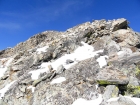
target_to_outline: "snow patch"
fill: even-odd
[[[79,47],[74,51],[74,52],[70,54],[66,54],[60,58],[53,62],[48,62],[42,63],[40,67],[41,67],[41,69],[34,71],[28,72],[31,73],[32,73],[32,79],[38,79],[38,77],[40,74],[41,73],[45,72],[49,72],[48,66],[51,65],[54,70],[58,70],[56,69],[61,65],[63,65],[65,69],[68,69],[72,66],[76,64],[80,61],[93,57],[99,53],[103,52],[103,50],[95,51],[94,53],[94,48],[90,45],[86,44],[88,43],[80,42],[84,45]],[[68,59],[72,60],[75,62],[68,64],[66,64],[66,60]]]
[[[36,50],[37,54],[40,54],[42,52],[47,52],[46,49],[50,47],[49,46],[45,46],[41,48],[39,48]]]
[[[126,52],[122,51],[119,51],[117,54],[118,56],[124,54]]]
[[[15,81],[12,81],[11,83],[7,85],[2,89],[0,91],[0,100],[3,96],[4,98],[5,93],[7,92],[10,87]]]
[[[111,98],[108,100],[106,101],[109,102],[116,101],[120,98],[118,97],[114,97],[116,98]]]
[[[0,79],[2,77],[7,70],[9,68],[7,68],[13,60],[13,58],[8,59],[5,58],[1,59],[1,62],[5,62],[5,61],[7,62],[1,65],[0,66]]]
[[[106,65],[107,65],[106,58],[108,58],[108,56],[104,55],[106,56],[100,56],[96,61],[99,63],[100,67],[101,68]]]
[[[67,36],[63,34],[60,36],[65,37]]]
[[[140,98],[131,98],[131,99],[136,105],[140,105]]]
[[[140,98],[133,97],[127,96],[123,96],[130,99],[137,105],[140,105]],[[120,98],[118,97],[114,98],[110,98],[109,100],[106,101],[109,102],[116,101]]]
[[[102,50],[98,50],[100,51],[93,52],[94,50],[95,49],[91,46],[83,42],[80,42],[84,45],[79,47],[73,52],[75,53],[67,54],[66,54],[60,58],[55,61],[51,63],[42,63],[41,67],[44,68],[48,66],[49,65],[51,65],[55,71],[56,69],[57,71],[58,66],[63,65],[65,69],[69,69],[69,68],[77,63],[79,62],[77,61],[81,61],[95,56],[95,55],[99,55],[97,54],[104,51]],[[74,62],[70,64],[66,64],[66,60],[68,59],[75,61]]]
[[[10,65],[9,64],[13,61],[13,58],[10,58],[5,65],[6,67]]]
[[[7,68],[0,68],[0,78],[3,77],[4,74],[7,70]]]
[[[35,87],[31,86],[30,86],[28,87],[27,88],[27,89],[31,89],[32,91],[32,93],[34,93]]]
[[[29,73],[33,74],[31,76],[32,80],[34,80],[38,79],[38,78],[41,72],[42,73],[47,72],[47,68],[43,68],[45,69],[40,69],[33,71],[31,71],[27,74],[31,74]]]
[[[96,86],[95,84],[96,90],[97,90],[99,86],[97,83]]]
[[[77,99],[72,105],[100,105],[100,103],[101,103],[103,99],[102,100],[102,95],[100,93],[99,96],[97,99],[93,100],[86,100],[82,98]]]
[[[53,82],[49,83],[52,85],[53,84],[61,83],[67,80],[66,79],[65,77],[60,77],[58,78],[57,78],[51,81]]]

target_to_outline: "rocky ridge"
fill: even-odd
[[[92,22],[88,22],[81,24],[69,29],[64,32],[50,31],[46,31],[33,36],[26,41],[19,44],[12,48],[10,48],[0,51],[0,105],[80,105],[92,105],[90,104],[99,105],[139,105],[140,101],[140,58],[140,33],[133,31],[128,25],[128,21],[123,18],[113,20],[95,20]]]

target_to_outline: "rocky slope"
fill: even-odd
[[[111,20],[95,20],[92,22],[87,22],[74,27],[69,29],[64,32],[50,31],[46,31],[33,36],[26,41],[19,44],[12,48],[10,48],[0,51],[0,105],[140,105],[140,62],[140,35],[138,32],[134,32],[128,25],[128,21],[122,17],[121,19]]]

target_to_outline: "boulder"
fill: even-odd
[[[112,31],[115,31],[120,29],[124,29],[125,27],[125,30],[128,26],[128,23],[126,19],[122,18],[115,20],[112,22]]]
[[[26,89],[26,85],[19,85],[19,89],[20,91],[25,93]]]
[[[137,68],[137,64],[140,60],[140,53],[138,52],[134,52],[136,53],[133,53],[127,56],[122,56],[121,58],[112,60],[113,61],[108,61],[109,64],[112,65],[113,68],[121,70],[121,71],[127,75],[134,75],[137,73],[133,71],[136,71],[134,70],[138,71],[140,70],[135,68]],[[138,73],[139,75],[139,72]]]
[[[121,96],[118,100],[109,102],[105,105],[137,105],[129,98]]]
[[[119,93],[119,91],[118,87],[117,87],[114,85],[107,85],[105,89],[105,91],[103,95],[103,100],[106,101],[111,98],[116,97],[118,97]]]
[[[63,65],[62,65],[58,66],[58,67],[56,71],[57,74],[61,74],[65,69]]]
[[[67,59],[66,62],[66,64],[69,64],[75,62],[73,60]]]
[[[118,99],[118,103],[121,105],[137,105],[130,99],[125,97],[121,97]]]
[[[106,49],[108,53],[109,56],[115,55],[119,50],[120,52],[120,47],[115,41],[111,40],[110,40],[107,45]]]
[[[50,81],[55,75],[55,71],[54,73],[52,72],[50,73],[49,73],[38,79],[33,82],[32,84],[34,87],[38,85],[40,82],[45,80],[48,79],[47,81]]]
[[[122,74],[124,73],[118,70],[116,70],[112,68],[106,68],[100,71],[99,72],[96,77],[96,80],[99,84],[104,85],[111,85],[109,84],[119,85],[117,84],[127,85],[129,81],[129,79],[126,75]]]
[[[127,46],[125,47],[132,46],[136,46],[140,44],[140,41],[138,37],[133,31],[124,29],[119,29],[121,30],[118,30],[112,33],[114,34],[110,35],[112,36],[112,39],[118,43],[120,43],[118,44],[123,47]]]

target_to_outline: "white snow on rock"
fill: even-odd
[[[124,54],[126,52],[122,51],[119,51],[117,54],[118,56]]]
[[[33,80],[39,79],[38,78],[41,72],[42,73],[47,72],[47,68],[43,68],[45,69],[40,69],[32,71],[29,72],[29,75],[31,72],[32,76],[31,74],[32,81]]]
[[[57,71],[57,67],[61,65],[62,65],[66,68],[64,69],[68,69],[73,65],[74,65],[80,61],[93,57],[99,53],[99,52],[103,52],[103,50],[98,50],[100,51],[93,52],[94,50],[95,49],[91,46],[83,42],[80,42],[84,45],[79,47],[74,51],[74,52],[70,54],[66,54],[60,58],[55,61],[51,63],[42,63],[41,67],[46,67],[46,65],[51,65],[55,71],[56,69]],[[74,63],[68,64],[66,64],[66,60],[69,59],[70,59],[74,61]]]
[[[13,60],[13,58],[7,58],[9,59],[6,58],[2,58],[4,59],[0,59],[0,62],[6,62],[0,65],[0,79],[2,77],[7,70],[7,68]]]
[[[36,50],[37,54],[40,54],[42,52],[47,52],[47,48],[49,48],[49,46],[43,46],[45,47],[39,48]]]
[[[97,90],[99,86],[97,83],[96,86],[95,84],[96,90]]]
[[[4,98],[5,93],[7,92],[10,87],[15,81],[12,81],[11,83],[7,85],[2,89],[0,91],[0,100],[3,96]]]
[[[100,56],[96,61],[99,63],[100,67],[101,68],[106,65],[107,65],[106,59],[109,57],[105,55],[106,56]]]
[[[97,99],[93,100],[86,100],[82,98],[80,98],[75,101],[74,102],[72,105],[100,105],[100,103],[101,103],[103,99],[102,100],[102,96],[100,93],[99,96]],[[140,98],[133,97],[125,96],[124,97],[131,99],[136,105],[140,105]],[[109,103],[113,101],[116,101],[120,98],[118,97],[114,98],[110,98],[109,100],[106,101]]]
[[[127,96],[123,96],[130,99],[137,105],[140,105],[140,98],[133,97]],[[109,103],[113,101],[116,101],[120,98],[118,97],[114,98],[110,98],[109,100],[106,101]]]
[[[82,98],[80,98],[75,101],[74,102],[72,105],[100,105],[100,103],[101,103],[103,99],[102,100],[102,95],[100,93],[99,96],[97,99],[93,100],[86,100]]]
[[[140,98],[133,98],[135,97],[131,98],[131,99],[136,105],[140,105]]]
[[[28,87],[27,88],[27,89],[31,89],[32,91],[32,93],[34,93],[35,87],[31,86],[30,86]]]
[[[74,65],[80,61],[93,57],[96,55],[98,55],[98,53],[103,52],[103,50],[95,51],[94,53],[94,48],[90,45],[86,44],[88,43],[80,42],[84,45],[83,46],[79,46],[74,52],[70,54],[66,54],[60,58],[53,62],[46,62],[41,64],[41,69],[34,71],[28,72],[31,73],[32,73],[32,79],[38,79],[38,77],[40,74],[41,73],[45,72],[49,72],[48,65],[51,65],[54,70],[58,70],[56,69],[61,65],[63,65],[65,69],[69,69],[70,67]],[[68,59],[72,60],[75,62],[68,64],[66,64],[66,60]]]
[[[7,68],[0,68],[0,79],[2,77],[7,70]]]
[[[57,78],[51,81],[50,85],[51,83],[51,85],[61,83],[67,80],[66,79],[65,77],[60,77],[58,78]]]

